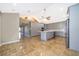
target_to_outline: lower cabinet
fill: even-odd
[[[46,41],[51,38],[54,37],[54,33],[52,32],[45,32],[41,31],[41,40]]]

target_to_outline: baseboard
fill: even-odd
[[[19,42],[21,40],[17,40],[13,41],[7,42],[1,44],[1,46],[4,45],[14,43]]]

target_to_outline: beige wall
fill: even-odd
[[[2,28],[1,26],[2,32],[2,41],[1,39],[2,44],[8,43],[12,42],[19,41],[19,14],[15,13],[2,13],[1,16],[2,22],[2,26],[1,24]]]
[[[1,13],[0,15],[0,45],[1,43]]]

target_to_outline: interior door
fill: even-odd
[[[75,50],[79,51],[79,4],[78,4],[71,6],[69,9],[69,19],[70,17],[69,24],[69,48]]]

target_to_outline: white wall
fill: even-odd
[[[19,14],[15,13],[2,13],[1,16],[2,22],[2,26],[1,24],[2,28],[1,26],[2,32],[2,39],[1,40],[2,44],[6,44],[7,43],[19,41]]]
[[[31,34],[32,36],[39,35],[40,35],[40,32],[38,32],[42,30],[40,29],[45,25],[37,23],[32,23],[31,26]]]

